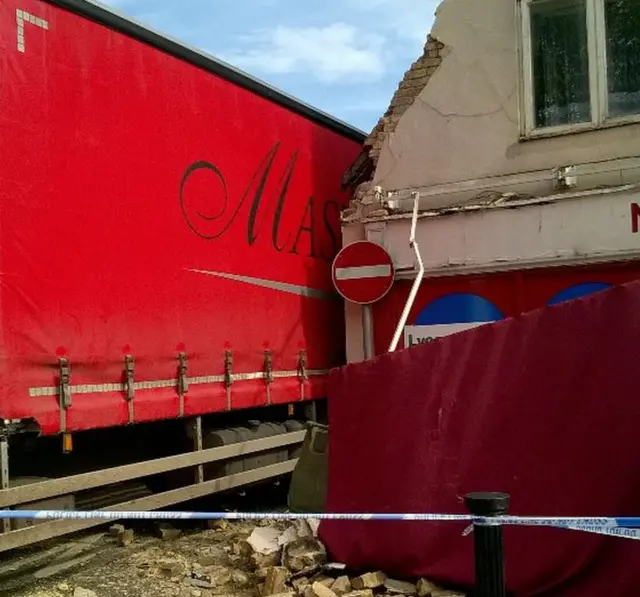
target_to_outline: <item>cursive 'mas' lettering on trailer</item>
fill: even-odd
[[[280,148],[280,142],[276,142],[269,150],[253,173],[239,201],[234,205],[230,203],[227,183],[221,170],[213,163],[203,160],[196,161],[187,168],[180,183],[179,195],[182,214],[189,228],[200,237],[206,240],[220,239],[240,217],[246,219],[245,239],[250,247],[258,240],[270,216],[271,220],[270,246],[273,250],[330,261],[338,250],[340,205],[334,199],[322,200],[312,195],[307,199],[301,214],[296,217],[300,204],[291,194],[290,188],[299,155],[297,151],[290,157],[280,177],[274,172],[274,162]],[[189,193],[187,189],[190,181],[195,183],[197,177],[208,174],[206,203],[201,193]],[[242,209],[247,204],[249,209]]]

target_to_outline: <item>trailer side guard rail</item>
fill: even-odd
[[[295,458],[204,481],[201,472],[202,465],[281,448],[295,448],[305,440],[306,430],[301,430],[229,444],[224,446],[197,450],[177,455],[19,486],[0,491],[0,522],[12,519],[43,519],[42,515],[35,517],[26,510],[10,510],[11,506],[26,505],[42,500],[176,470],[190,468],[197,469],[196,482],[179,488],[134,499],[111,506],[104,510],[100,510],[102,518],[71,510],[57,511],[55,516],[48,516],[46,522],[29,527],[0,533],[0,553],[100,525],[105,516],[111,515],[117,518],[130,511],[147,511],[165,508],[183,502],[289,474],[293,471],[299,459]],[[161,512],[145,512],[152,517],[166,514]]]

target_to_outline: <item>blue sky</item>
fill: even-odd
[[[281,89],[368,132],[385,110],[403,74],[420,53],[433,21],[437,0],[323,0],[319,1],[281,0],[101,0],[107,5],[159,31],[220,58]]]

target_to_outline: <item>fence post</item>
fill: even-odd
[[[506,597],[503,543],[503,531],[501,525],[479,524],[474,523],[474,545],[476,597]],[[466,494],[465,501],[468,509],[473,516],[490,517],[506,515],[508,510],[510,498],[508,494],[500,493],[479,493]]]

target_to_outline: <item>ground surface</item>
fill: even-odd
[[[237,554],[243,540],[258,526],[268,524],[253,520],[227,524],[219,523],[211,530],[207,524],[187,521],[170,526],[174,529],[163,538],[159,524],[141,521],[122,523],[134,535],[132,544],[110,535],[110,524],[84,533],[59,538],[35,547],[0,555],[0,597],[210,597],[214,595],[235,595],[249,597],[256,593],[257,578],[243,571],[254,569],[246,558]],[[186,511],[203,511],[284,512],[288,486],[279,482],[181,505]],[[203,571],[217,580],[211,588],[197,587],[198,575]]]
[[[123,546],[118,538],[105,533],[89,535],[66,544],[65,548],[55,550],[53,559],[43,557],[43,551],[27,555],[19,561],[0,566],[0,595],[20,597],[69,597],[75,594],[81,597],[94,597],[89,591],[93,591],[97,597],[209,597],[213,595],[234,595],[250,597],[255,594],[259,580],[245,570],[239,551],[242,539],[246,539],[256,525],[255,521],[234,523],[217,529],[196,530],[183,530],[178,537],[165,539],[141,532],[136,534],[131,544]],[[37,567],[28,572],[30,562]],[[197,585],[213,584],[209,589]],[[12,578],[11,565],[17,572]]]
[[[237,521],[178,521],[174,524],[137,521],[120,523],[80,535],[58,539],[47,544],[12,554],[0,562],[0,596],[7,597],[462,597],[461,593],[445,590],[425,579],[414,579],[410,582],[389,579],[382,571],[365,573],[347,570],[344,566],[328,562],[326,548],[317,540],[317,521],[255,520]],[[240,504],[242,512],[283,512],[281,492],[270,493],[263,489]],[[229,511],[223,503],[216,508],[194,508],[190,511]]]

